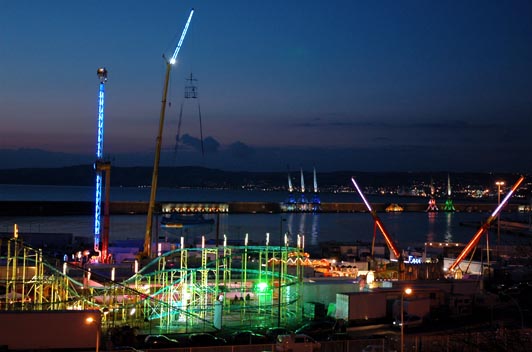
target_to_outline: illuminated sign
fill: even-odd
[[[413,264],[422,264],[422,258],[417,257],[417,258],[411,255],[409,255],[407,260],[406,263]]]

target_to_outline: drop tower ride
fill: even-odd
[[[95,213],[94,230],[94,251],[98,253],[100,261],[107,262],[108,258],[109,223],[109,199],[110,177],[110,163],[103,160],[104,121],[105,86],[107,79],[107,70],[104,68],[98,68],[97,73],[100,81],[98,99],[98,111],[97,140],[96,159],[94,166],[96,173]],[[105,171],[106,175],[105,180],[106,180],[105,189],[106,193],[104,207],[104,213],[103,236],[101,236],[101,214],[102,192],[102,171]],[[100,241],[102,245],[100,250]]]

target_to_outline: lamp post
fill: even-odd
[[[278,322],[277,326],[281,328],[281,312],[282,290],[282,256],[283,234],[283,222],[287,220],[281,217],[280,222],[279,243],[279,273],[278,278],[279,276],[278,291]]]
[[[100,320],[93,318],[95,317],[90,316],[85,319],[85,323],[90,326],[94,324],[96,328],[96,344],[95,351],[98,352],[99,352],[100,338],[100,332],[101,326]]]
[[[401,293],[401,313],[400,311],[401,317],[401,347],[399,351],[404,352],[404,295],[410,295],[413,291],[410,287],[403,289]]]
[[[498,252],[500,244],[500,211],[497,216],[497,252]],[[503,181],[496,181],[495,184],[497,185],[498,189],[498,206],[500,205],[501,187],[501,186],[505,185],[505,182]]]

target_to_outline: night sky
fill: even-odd
[[[97,67],[107,67],[104,153],[116,166],[153,165],[165,69],[163,54],[171,57],[191,8],[196,10],[171,77],[163,142],[162,166],[196,165],[231,170],[279,171],[317,168],[318,172],[338,170],[382,171],[435,171],[532,172],[532,1],[358,1],[352,0],[316,1],[219,1],[53,1],[0,0],[0,155],[1,167],[50,166],[90,162],[95,159],[98,85]],[[200,99],[183,99],[186,75],[195,75]],[[184,105],[179,149],[174,151],[180,104]],[[201,109],[205,154],[201,154],[198,103]]]

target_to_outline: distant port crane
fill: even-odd
[[[163,93],[161,104],[159,127],[156,142],[156,146],[152,179],[150,198],[148,207],[144,246],[142,255],[146,257],[151,257],[152,253],[151,247],[153,242],[152,235],[152,226],[156,195],[157,190],[158,174],[162,141],[162,137],[165,114],[169,81],[171,68],[177,61],[177,57],[185,37],[195,9],[192,9],[175,50],[170,60],[166,60],[166,69]]]
[[[319,204],[321,203],[320,199],[318,195],[319,190],[318,189],[317,178],[316,173],[316,169],[314,166],[313,171],[313,178],[314,194],[312,199],[312,203],[314,204],[313,208],[319,208]]]
[[[451,197],[451,189],[450,176],[448,173],[447,184],[447,199],[443,208],[444,211],[447,212],[454,212],[455,210]]]
[[[107,81],[107,70],[104,68],[98,68],[97,73],[100,81],[98,99],[98,114],[97,137],[96,159],[94,166],[96,173],[95,213],[94,230],[94,251],[98,253],[101,262],[107,262],[108,258],[109,223],[109,199],[110,177],[110,163],[103,160],[104,123],[105,84]],[[104,206],[104,217],[103,236],[101,236],[101,212],[102,190],[102,171],[106,173],[105,177],[106,183],[105,188],[106,194]],[[102,245],[100,249],[100,240]]]

